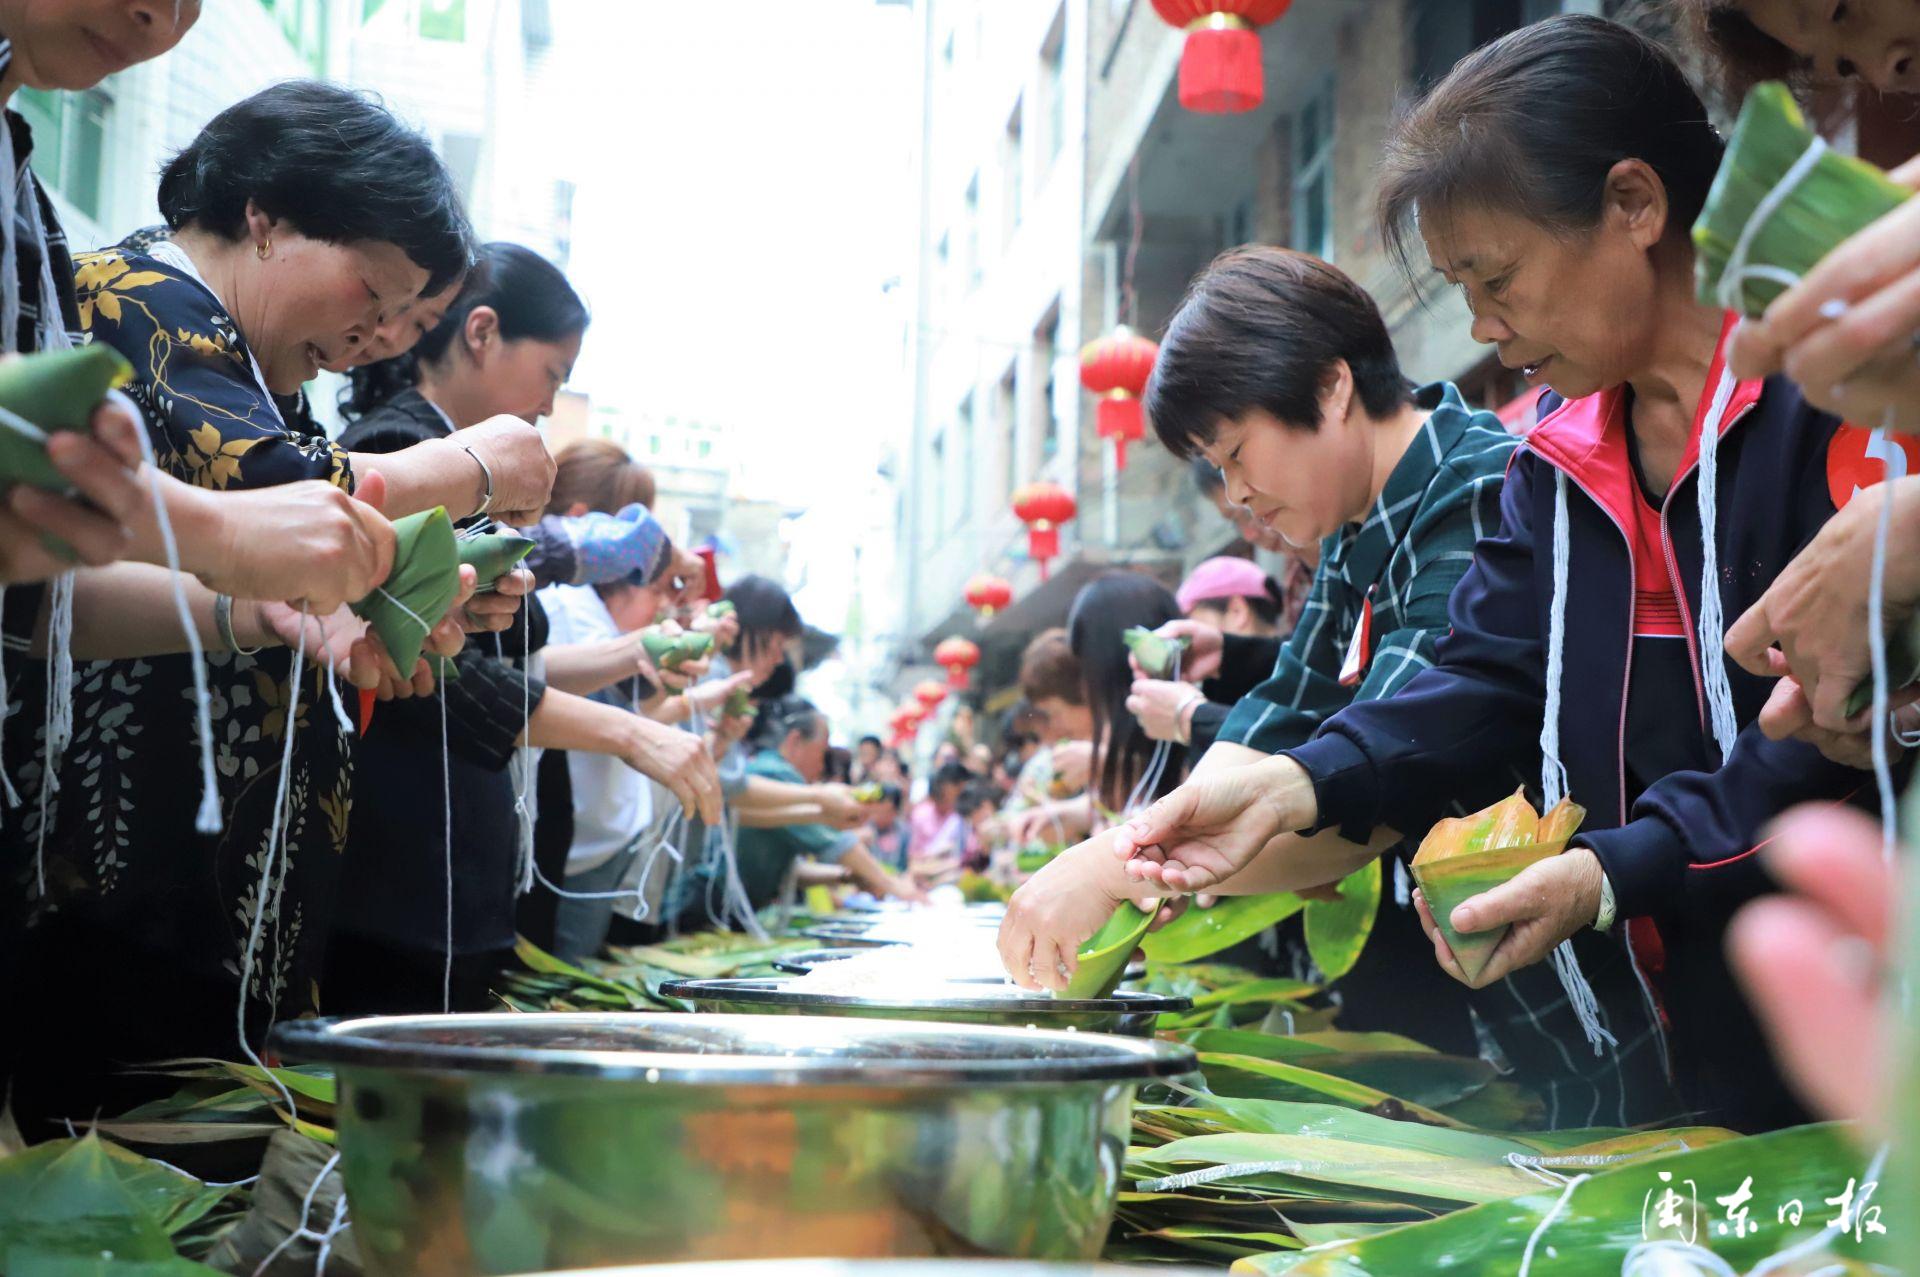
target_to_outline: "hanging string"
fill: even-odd
[[[337,1168],[341,1155],[337,1150],[326,1161],[303,1197],[299,1218],[294,1230],[273,1247],[253,1270],[252,1277],[260,1277],[270,1269],[275,1260],[296,1241],[305,1240],[318,1244],[315,1265],[315,1277],[322,1276],[334,1240],[346,1225],[346,1197],[343,1191],[336,1199],[332,1220],[325,1233],[313,1233],[309,1226],[313,1204],[321,1185]]]
[[[1545,672],[1545,702],[1541,733],[1543,806],[1550,810],[1566,797],[1569,777],[1560,756],[1560,716],[1564,675],[1565,615],[1570,573],[1570,524],[1568,514],[1568,481],[1564,472],[1555,467],[1554,526],[1552,536],[1552,593],[1549,603],[1549,622]],[[1556,946],[1549,958],[1587,1042],[1599,1057],[1604,1045],[1617,1048],[1617,1040],[1601,1021],[1598,1000],[1584,974],[1569,938]]]
[[[1870,567],[1868,607],[1868,626],[1873,692],[1871,715],[1871,753],[1881,816],[1883,862],[1892,870],[1896,864],[1898,825],[1898,801],[1892,777],[1888,737],[1890,729],[1889,701],[1890,689],[1885,618],[1885,580],[1894,495],[1891,475],[1881,483],[1881,498]],[[1895,413],[1889,408],[1883,425],[1875,431],[1867,452],[1873,456],[1875,443],[1887,447]]]
[[[284,859],[283,835],[288,823],[290,780],[301,681],[299,674],[306,652],[306,629],[301,626],[288,682],[281,770],[276,787],[274,811],[267,838],[250,930],[241,960],[236,1022],[240,1049],[248,1061],[264,1073],[282,1093],[290,1120],[297,1118],[298,1109],[291,1091],[265,1064],[252,1047],[247,1030],[246,1014],[256,952],[261,940],[269,886],[277,862]]]
[[[205,834],[217,834],[223,826],[214,753],[211,706],[205,651],[187,603],[176,536],[164,500],[161,475],[148,431],[141,425],[136,430],[144,463],[148,470],[156,522],[168,568],[175,609],[188,644],[200,757],[202,794],[195,821],[196,831]],[[124,409],[140,424],[142,419],[136,406],[123,398]]]
[[[536,871],[534,848],[535,818],[530,799],[534,784],[532,749],[530,742],[530,724],[531,712],[530,689],[531,668],[530,625],[525,614],[526,604],[523,600],[520,621],[522,636],[521,674],[523,710],[523,726],[514,773],[514,808],[517,825],[520,866],[518,892],[524,895],[532,890]]]
[[[1717,505],[1719,437],[1726,412],[1737,384],[1731,372],[1723,370],[1709,407],[1698,446],[1699,463],[1698,488],[1702,566],[1701,605],[1697,625],[1710,725],[1723,765],[1731,753],[1739,731],[1726,665],[1723,606],[1717,557]]]
[[[1574,1191],[1591,1176],[1582,1174],[1568,1179],[1559,1197],[1547,1214],[1529,1236],[1516,1277],[1530,1277],[1531,1265],[1535,1251],[1548,1229],[1566,1208]]]

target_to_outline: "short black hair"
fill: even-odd
[[[764,576],[748,575],[735,580],[725,591],[723,597],[734,605],[740,633],[733,651],[744,652],[755,644],[769,640],[779,642],[801,637],[804,632],[804,625],[788,591],[781,585]]]
[[[861,736],[856,743],[860,746],[871,745],[877,750],[883,750],[883,744],[878,736],[869,734]]]
[[[881,785],[881,802],[892,807],[897,811],[903,804],[903,793],[900,786],[890,783]]]
[[[1370,415],[1383,418],[1409,401],[1411,389],[1400,368],[1386,324],[1372,298],[1342,271],[1307,253],[1264,246],[1247,246],[1222,253],[1193,282],[1164,334],[1144,398],[1144,409],[1163,445],[1177,457],[1191,458],[1212,441],[1221,425],[1257,408],[1296,430],[1316,431],[1320,416],[1319,395],[1337,361],[1348,364],[1359,400]]]
[[[157,196],[159,211],[171,230],[195,227],[231,241],[243,236],[249,202],[310,238],[336,244],[364,241],[392,243],[429,274],[421,295],[433,295],[466,270],[472,256],[472,237],[452,176],[425,136],[404,124],[374,96],[315,80],[292,80],[265,89],[221,111],[162,169]]]
[[[778,748],[795,731],[810,741],[820,732],[825,722],[825,717],[809,699],[797,695],[788,695],[762,701],[749,736],[762,748]]]
[[[982,806],[992,805],[997,807],[1003,796],[999,790],[990,781],[976,778],[963,789],[955,804],[956,813],[964,817],[970,816]]]
[[[349,386],[341,401],[342,415],[351,418],[367,414],[418,382],[420,363],[439,364],[477,307],[486,306],[496,313],[502,340],[558,341],[584,333],[591,320],[589,309],[560,269],[529,248],[512,242],[494,241],[481,245],[450,306],[436,326],[422,335],[412,350],[392,358],[353,368],[348,373]]]
[[[976,778],[973,772],[963,764],[955,762],[942,765],[934,774],[930,783],[930,790],[936,791],[944,786],[953,785],[964,787],[974,782]]]
[[[1604,215],[1608,173],[1621,161],[1637,158],[1653,171],[1665,188],[1669,209],[1666,234],[1674,244],[1686,244],[1722,159],[1724,144],[1681,65],[1656,40],[1618,23],[1586,14],[1560,14],[1521,28],[1468,54],[1393,126],[1381,161],[1378,212],[1384,242],[1415,288],[1425,275],[1425,252],[1413,263],[1416,225],[1445,218],[1452,206],[1496,208],[1563,235],[1590,231]]]

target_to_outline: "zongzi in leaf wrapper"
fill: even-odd
[[[1164,679],[1170,675],[1176,659],[1184,654],[1191,642],[1186,636],[1162,636],[1142,627],[1134,626],[1123,632],[1122,637],[1144,674],[1149,678]]]
[[[404,676],[414,670],[427,635],[444,615],[458,591],[460,560],[453,528],[443,506],[395,520],[396,549],[393,569],[385,582],[371,594],[351,606],[354,613],[367,620]]]
[[[1888,635],[1885,657],[1889,692],[1896,692],[1920,680],[1920,613],[1915,615]],[[1873,680],[1870,674],[1855,689],[1844,706],[1844,711],[1850,718],[1871,707],[1874,691]]]
[[[1100,930],[1080,947],[1076,972],[1060,996],[1072,999],[1095,999],[1109,997],[1118,986],[1133,952],[1137,949],[1158,910],[1158,905],[1144,912],[1130,902],[1122,902]]]
[[[1451,924],[1452,911],[1465,900],[1508,882],[1529,865],[1563,851],[1584,818],[1585,809],[1565,800],[1540,818],[1520,791],[1510,797],[1476,814],[1438,822],[1423,841],[1409,868],[1437,925],[1468,978],[1477,978],[1508,928],[1504,927],[1462,935]]]
[[[534,547],[535,541],[514,533],[485,533],[456,539],[459,563],[475,567],[478,593],[494,590],[499,580],[521,562]]]
[[[95,344],[68,350],[37,353],[0,363],[0,484],[25,483],[51,491],[64,491],[70,486],[48,460],[46,447],[49,431],[88,429],[93,413],[109,390],[127,384],[133,374],[130,364],[111,347]]]
[[[1771,82],[1757,85],[1747,97],[1703,209],[1693,228],[1699,301],[1758,317],[1772,300],[1812,269],[1827,253],[1913,195],[1873,165],[1831,149],[1816,138],[1785,85]]]

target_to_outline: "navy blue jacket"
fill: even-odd
[[[1569,796],[1589,809],[1581,841],[1598,855],[1615,889],[1620,918],[1653,918],[1659,928],[1622,927],[1637,969],[1657,985],[1693,981],[1696,997],[1668,998],[1678,1037],[1707,1026],[1678,1024],[1683,1007],[1710,997],[1736,1019],[1746,1014],[1719,955],[1721,930],[1732,909],[1767,886],[1754,853],[1766,822],[1793,804],[1811,800],[1872,799],[1871,776],[1828,761],[1809,745],[1766,740],[1755,722],[1773,683],[1727,663],[1740,736],[1716,771],[1667,774],[1629,803],[1625,731],[1635,592],[1626,510],[1635,492],[1618,389],[1570,402],[1542,401],[1550,413],[1524,442],[1504,486],[1501,529],[1477,546],[1473,566],[1450,598],[1451,634],[1438,646],[1438,662],[1388,700],[1353,705],[1290,754],[1310,772],[1322,823],[1363,842],[1380,823],[1417,837],[1456,802],[1471,811],[1505,796],[1510,768],[1539,776],[1556,470],[1567,473],[1571,553],[1560,725]],[[1730,623],[1747,609],[1836,510],[1828,481],[1828,452],[1840,423],[1808,405],[1792,382],[1741,383],[1725,417],[1719,446],[1718,539],[1722,611]],[[1666,550],[1690,633],[1699,614],[1701,561],[1696,446],[1690,445],[1665,503]],[[1696,697],[1672,711],[1707,718],[1695,637],[1689,637]],[[1682,961],[1674,933],[1688,936]]]

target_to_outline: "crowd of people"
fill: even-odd
[[[567,958],[706,927],[757,928],[764,908],[822,882],[916,904],[950,883],[1016,884],[1000,945],[1012,979],[1060,989],[1082,944],[1123,900],[1328,892],[1362,872],[1385,882],[1363,959],[1335,983],[1343,1023],[1497,1058],[1567,1127],[1687,1118],[1758,1130],[1868,1103],[1861,1055],[1816,1050],[1844,1015],[1869,1032],[1874,977],[1806,957],[1888,931],[1878,817],[1873,717],[1844,711],[1871,666],[1867,605],[1876,531],[1887,534],[1886,615],[1919,605],[1920,476],[1842,493],[1827,478],[1842,420],[1920,429],[1918,200],[1843,246],[1755,321],[1698,302],[1689,235],[1724,152],[1700,91],[1661,45],[1603,18],[1560,16],[1471,53],[1396,123],[1382,164],[1381,233],[1413,278],[1434,269],[1467,297],[1474,335],[1541,390],[1537,427],[1518,439],[1449,384],[1411,385],[1374,299],[1336,266],[1284,248],[1233,249],[1196,279],[1166,330],[1144,404],[1155,433],[1247,540],[1288,566],[1214,557],[1177,585],[1124,571],[1093,579],[1020,659],[1020,704],[990,732],[957,706],[923,765],[872,736],[837,750],[827,715],[795,691],[804,622],[779,583],[748,575],[727,583],[658,522],[647,468],[604,440],[549,451],[538,428],[590,334],[590,311],[559,269],[515,243],[475,243],[450,172],[426,140],[369,97],[313,80],[274,85],[223,110],[160,173],[155,227],[75,255],[31,166],[32,135],[9,111],[0,234],[0,330],[16,355],[104,344],[128,361],[132,382],[45,448],[67,491],[15,485],[0,503],[0,840],[8,887],[0,944],[9,1035],[0,1068],[23,1130],[132,1106],[154,1088],[126,1063],[255,1052],[277,1017],[483,1008],[519,936]],[[1574,845],[1452,912],[1459,933],[1508,928],[1485,968],[1469,978],[1404,873],[1409,848],[1435,822],[1520,787],[1588,809]],[[1780,70],[1914,88],[1911,19],[1801,21],[1812,4],[1674,0],[1725,94]],[[165,55],[200,16],[197,0],[101,0],[46,7],[0,1],[0,91],[81,92],[125,65]],[[407,669],[349,605],[382,591],[397,558],[395,519],[440,507],[466,529],[521,528],[534,544],[523,564],[485,587],[471,568]],[[304,389],[321,368],[348,375],[338,434],[319,426]],[[710,657],[650,658],[660,623],[712,636]],[[1139,629],[1180,645],[1171,669],[1149,668],[1121,637]],[[1312,976],[1296,921],[1266,960]]]

